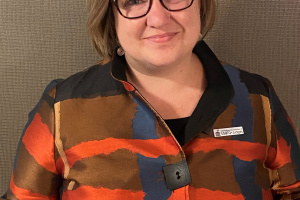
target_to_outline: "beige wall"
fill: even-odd
[[[41,0],[0,0],[0,93],[1,97],[0,112],[0,194],[4,192],[8,184],[12,163],[19,137],[27,120],[27,114],[37,102],[45,86],[54,78],[62,78],[91,65],[97,61],[97,56],[90,46],[85,29],[86,12],[84,0],[53,0],[49,1]],[[300,73],[300,41],[299,37],[300,29],[300,0],[283,1],[275,0],[219,0],[218,7],[218,17],[215,27],[206,40],[216,52],[220,59],[226,61],[246,70],[261,74],[269,78],[273,83],[278,94],[295,124],[298,134],[300,133],[300,110],[298,104],[300,97],[299,85]]]

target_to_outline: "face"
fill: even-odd
[[[191,57],[193,48],[197,41],[199,36],[201,27],[200,16],[200,0],[194,0],[193,4],[188,8],[184,10],[174,12],[166,10],[160,2],[159,0],[153,0],[152,6],[148,14],[143,17],[135,19],[126,19],[119,14],[116,8],[114,8],[114,12],[117,36],[125,54],[126,59],[130,67],[139,68],[149,68],[153,69],[164,66],[171,66]]]

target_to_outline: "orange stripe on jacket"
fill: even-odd
[[[277,139],[277,144],[276,157],[272,164],[271,164],[270,168],[275,169],[279,168],[288,163],[289,163],[293,162],[291,160],[290,154],[291,156],[291,146],[288,146],[287,142],[285,141],[283,137],[281,137],[278,141]]]
[[[193,154],[201,151],[204,152],[208,152],[213,151],[218,149],[222,149],[228,153],[228,154],[233,155],[244,161],[251,161],[255,159],[260,159],[258,160],[264,161],[266,157],[266,145],[258,143],[254,143],[242,141],[228,140],[223,140],[212,138],[206,138],[202,139],[195,139],[188,147],[184,148],[185,153],[188,154]]]
[[[103,154],[107,155],[120,149],[126,149],[134,153],[139,153],[147,157],[156,158],[162,155],[177,155],[180,150],[172,137],[173,136],[163,137],[164,138],[143,140],[139,139],[127,139],[107,138],[103,140],[98,141],[94,141],[84,142],[72,147],[65,151],[70,168],[77,161],[82,159],[96,155]],[[58,168],[62,168],[63,164],[61,157],[57,161]]]
[[[279,187],[279,190],[290,190],[295,189],[299,187],[300,187],[300,181],[296,183],[295,184],[283,187]]]
[[[22,141],[24,144],[29,153],[34,157],[38,164],[39,164],[49,171],[53,173],[58,173],[55,165],[54,154],[54,138],[50,132],[47,125],[42,122],[41,120],[41,116],[37,113],[34,118],[33,120],[28,127],[23,137]]]
[[[67,191],[63,193],[62,199],[75,199],[81,199],[79,200],[85,199],[89,196],[89,199],[98,200],[110,200],[114,199],[131,200],[138,200],[143,199],[145,195],[143,191],[134,191],[128,190],[114,189],[114,190],[101,187],[100,188],[96,188],[89,186],[82,186],[72,191]]]
[[[13,174],[11,180],[10,185],[10,189],[15,196],[19,199],[34,200],[56,200],[56,196],[47,196],[39,194],[33,193],[30,190],[17,187],[14,182],[14,178]]]
[[[188,193],[189,185],[182,187],[177,189],[172,192],[172,195],[167,199],[170,200],[179,200],[183,199],[187,200],[191,199],[189,197],[189,191]]]
[[[123,84],[126,90],[130,92],[134,91],[135,89],[131,84],[125,81],[121,81]]]
[[[209,190],[204,188],[199,188],[189,187],[190,200],[191,199],[197,199],[214,200],[218,199],[227,200],[243,200],[245,199],[243,195],[241,194],[233,194],[228,192],[220,191],[216,190],[218,191]]]

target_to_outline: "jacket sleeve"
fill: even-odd
[[[56,168],[55,162],[58,156],[55,146],[54,121],[55,116],[54,111],[55,87],[58,81],[52,81],[45,90],[39,102],[36,106],[30,113],[28,117],[28,122],[25,127],[18,146],[9,187],[5,195],[2,196],[2,199],[53,199],[58,199],[58,193],[61,182],[61,176]]]
[[[275,149],[276,151],[274,159],[271,165],[273,182],[273,188],[274,195],[279,196],[281,200],[293,200],[300,199],[300,152],[299,145],[296,133],[295,128],[283,106],[275,92],[273,87],[270,81],[266,80],[269,90],[269,95],[271,114],[272,115],[271,126],[272,134],[274,134],[274,143],[276,147]]]

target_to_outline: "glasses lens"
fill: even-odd
[[[150,6],[150,0],[119,0],[117,1],[119,9],[123,16],[130,18],[134,18],[142,16],[146,14]]]
[[[163,3],[166,8],[168,8],[168,10],[173,11],[177,11],[182,10],[187,8],[192,5],[193,0],[163,0]]]

